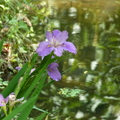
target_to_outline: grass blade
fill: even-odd
[[[4,43],[4,42],[3,38],[0,42],[0,55],[1,55],[3,43]]]
[[[25,72],[28,66],[27,62],[23,67],[14,77],[9,83],[7,87],[3,90],[2,94],[5,96],[6,96],[12,92],[14,92],[14,90],[18,83],[20,78]]]
[[[39,95],[44,84],[45,80],[47,76],[47,75],[43,77],[36,88],[31,96],[31,98],[34,98],[34,96],[37,96],[36,100],[26,108],[23,110],[22,110],[21,114],[18,118],[17,120],[26,120],[30,113]]]
[[[38,118],[37,116],[36,120],[43,120],[43,119],[47,113],[48,112],[46,112],[42,113]]]

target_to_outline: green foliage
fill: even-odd
[[[45,111],[44,114],[43,112],[41,116],[40,114],[40,116],[35,119],[37,120],[43,120],[43,119],[47,113]]]
[[[8,86],[3,90],[2,94],[5,96],[6,96],[14,91],[16,96],[20,97],[24,96],[24,100],[25,99],[29,98],[29,100],[21,105],[20,104],[19,108],[15,108],[8,116],[4,118],[4,120],[11,119],[17,115],[18,114],[20,115],[18,116],[17,116],[17,120],[26,120],[30,113],[43,87],[47,76],[45,73],[48,66],[51,63],[58,59],[57,57],[52,59],[50,59],[51,57],[51,55],[45,57],[37,69],[31,74],[30,73],[31,69],[34,68],[35,63],[38,57],[38,55],[36,54],[34,54],[31,60],[23,66],[23,67],[18,73],[10,82]],[[39,118],[43,118],[46,114],[46,112],[43,112],[45,113],[38,117]],[[31,93],[32,91],[32,95]]]
[[[3,56],[4,60],[0,58],[0,64],[1,62],[0,68],[3,64],[5,58],[6,59],[7,57],[6,64],[15,64],[17,63],[19,65],[23,62],[27,61],[23,66],[21,70],[11,79],[7,87],[8,81],[6,81],[1,78],[0,79],[0,84],[2,89],[4,85],[6,87],[2,92],[2,93],[5,97],[9,95],[10,93],[14,92],[18,99],[19,98],[24,96],[24,100],[29,99],[28,101],[24,101],[24,103],[17,108],[14,108],[12,112],[6,117],[5,116],[4,120],[12,119],[14,118],[18,120],[26,120],[28,117],[44,85],[44,83],[46,79],[46,70],[49,64],[53,62],[59,58],[53,58],[51,61],[51,55],[44,58],[44,59],[37,69],[31,74],[30,75],[30,71],[35,67],[36,60],[38,59],[38,55],[34,53],[33,57],[32,54],[36,48],[31,45],[36,42],[38,43],[38,38],[41,37],[33,28],[35,28],[40,22],[44,25],[44,20],[47,15],[49,14],[47,10],[46,12],[47,7],[40,5],[42,7],[40,7],[33,3],[28,3],[30,2],[25,0],[23,1],[18,1],[14,0],[8,1],[2,1],[4,0],[0,1],[0,16],[1,14],[0,23],[0,30],[1,28],[0,37],[5,39],[5,44],[8,43],[10,44],[10,48],[7,48],[8,52],[8,56],[6,53],[7,56]],[[0,42],[0,54],[5,49],[2,49],[3,43],[3,39]],[[41,119],[48,113],[44,111],[42,112],[44,112],[40,117],[39,115],[37,119]],[[30,17],[29,13],[31,13]],[[40,30],[38,29],[38,31],[42,31]],[[43,29],[42,32],[44,32]],[[27,55],[29,54],[30,56]],[[4,75],[4,70],[3,73]]]
[[[79,89],[75,89],[65,88],[60,88],[59,94],[64,96],[65,97],[76,97],[83,93],[83,90]]]
[[[1,55],[3,43],[4,43],[4,42],[3,38],[0,42],[0,55]]]
[[[4,79],[0,78],[0,89],[2,89],[6,87],[7,85],[8,87],[8,81],[4,81],[2,80]],[[0,72],[0,77],[1,75],[2,74],[4,73],[2,72]]]
[[[0,89],[2,89],[6,86],[8,85],[8,81],[3,81],[2,77],[1,79],[1,74],[2,74],[4,73],[0,71]],[[0,42],[0,56],[1,56],[1,54],[4,41],[3,38]],[[2,58],[1,60],[1,57],[0,58],[0,67],[2,63],[5,62]]]
[[[8,116],[3,119],[4,120],[12,119],[13,118],[20,112],[24,109],[28,107],[30,105],[36,100],[36,96],[30,99],[25,103],[23,104],[19,107],[14,110],[13,111],[13,112],[8,115]],[[25,120],[27,119],[22,119]],[[25,113],[27,113],[26,111]],[[18,119],[18,118],[17,117],[17,119]]]
[[[49,14],[47,9],[48,9],[44,4],[43,6],[41,1],[38,6],[38,3],[27,1],[29,0],[20,1],[14,0],[6,1],[2,0],[0,4],[1,5],[0,14],[1,15],[0,22],[0,27],[1,31],[0,32],[0,36],[1,38],[5,38],[5,44],[8,43],[9,43],[11,47],[10,50],[11,54],[10,52],[11,57],[10,62],[13,64],[18,64],[18,65],[25,61],[29,58],[28,54],[30,55],[35,51],[36,47],[33,46],[33,43],[37,45],[38,43],[38,39],[42,40],[43,36],[41,38],[41,33],[39,33],[39,31],[43,33],[44,33],[42,26],[38,28],[38,24],[44,24],[45,16],[46,18]]]

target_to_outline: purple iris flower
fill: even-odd
[[[6,105],[8,102],[8,97],[6,98],[5,99],[1,93],[0,96],[0,106],[7,117],[7,110]]]
[[[19,71],[22,67],[17,66],[15,69]],[[34,67],[32,70],[31,68],[30,75],[35,69]]]
[[[22,67],[17,66],[15,69],[19,71],[21,68]]]
[[[47,72],[48,74],[53,80],[58,81],[61,79],[61,75],[57,68],[59,65],[56,63],[52,63],[48,65]],[[14,68],[17,69],[18,71],[22,68],[18,66],[19,67]],[[31,73],[36,69],[32,69],[30,73]]]
[[[58,66],[58,64],[56,63],[52,63],[48,66],[47,71],[48,74],[53,80],[58,81],[61,79],[61,75],[57,68]]]
[[[48,55],[49,54],[53,51],[55,52],[53,53],[57,56],[62,56],[63,51],[68,51],[72,53],[76,54],[76,50],[77,52],[76,48],[73,43],[69,42],[66,42],[66,41],[68,38],[68,32],[66,31],[62,31],[62,32],[58,30],[54,30],[52,33],[48,31],[46,33],[46,37],[48,41],[42,41],[39,45],[36,51],[38,54],[38,55],[43,57]]]
[[[8,102],[8,98],[5,99],[1,93],[0,95],[0,106],[6,106],[6,105]]]

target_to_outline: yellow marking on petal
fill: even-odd
[[[49,68],[48,71],[52,72],[51,68],[50,70]]]
[[[46,46],[49,47],[51,47],[51,45]]]

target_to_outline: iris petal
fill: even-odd
[[[17,66],[15,69],[19,71],[21,68],[22,67]]]
[[[52,33],[48,31],[46,33],[46,37],[48,40],[48,42],[44,41],[40,43],[38,47],[36,52],[37,52],[39,56],[43,56],[41,57],[43,58],[49,54],[54,50],[54,53],[55,55],[60,57],[61,55],[62,57],[63,50],[69,51],[70,52],[76,54],[76,50],[77,51],[73,43],[69,42],[66,42],[66,41],[68,38],[68,32],[66,31],[62,31],[62,32],[56,29],[56,31],[55,29]]]
[[[56,63],[51,63],[48,67],[48,69],[53,69],[58,67],[59,65]]]
[[[52,32],[51,34],[48,30],[46,33],[46,37],[49,42],[52,42],[52,37],[53,39]]]
[[[61,31],[57,30],[54,30],[52,33],[52,35],[56,38],[61,35]]]
[[[57,69],[55,70],[51,71],[53,72],[49,71],[48,70],[48,74],[53,80],[58,81],[62,78],[61,77],[60,73]]]
[[[44,41],[40,43],[36,51],[38,54],[38,55],[43,57],[48,55],[49,54],[50,54],[53,49],[49,43],[49,42]]]
[[[53,79],[53,80],[58,81],[61,79],[61,75],[57,68],[58,66],[58,64],[56,63],[51,63],[48,67],[47,71],[49,76]]]
[[[54,53],[55,55],[60,57],[61,56],[62,56],[63,51],[63,47],[59,46],[60,47],[54,48]]]
[[[0,106],[4,106],[5,99],[4,98],[2,94],[0,94]]]
[[[62,35],[60,35],[56,38],[59,42],[61,44],[65,42],[66,42],[66,41],[68,38],[68,32],[66,31],[64,31],[60,34]]]
[[[69,42],[65,42],[63,48],[63,49],[72,53],[76,54],[77,51],[76,48],[73,43]]]

